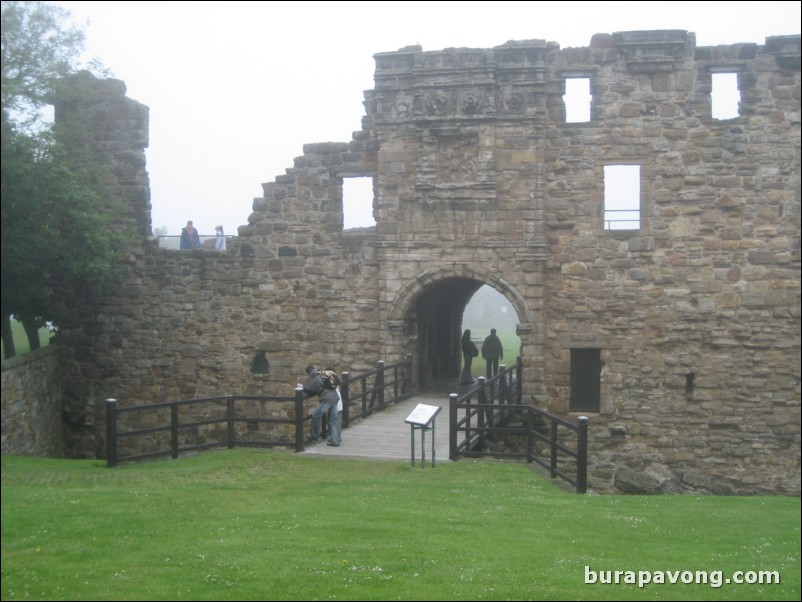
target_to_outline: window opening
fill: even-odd
[[[343,179],[343,229],[361,228],[375,226],[374,209],[374,186],[373,177],[349,177]]]
[[[599,349],[571,349],[571,376],[570,411],[577,411],[600,412],[601,357]]]
[[[731,119],[739,116],[740,92],[738,88],[738,84],[737,73],[714,73],[712,76],[712,90],[711,94],[712,114],[712,118],[721,120]]]
[[[565,81],[565,93],[563,97],[566,110],[566,123],[590,122],[591,118],[591,105],[592,97],[590,91],[590,78],[567,78]]]
[[[268,358],[266,356],[266,352],[262,350],[256,351],[256,353],[252,361],[251,372],[255,374],[270,374],[270,366]]]
[[[604,167],[604,230],[628,230],[640,228],[640,205],[640,165],[609,165]]]

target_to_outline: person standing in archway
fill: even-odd
[[[462,337],[461,342],[464,364],[463,371],[460,380],[460,384],[470,384],[473,382],[472,373],[472,359],[478,355],[478,349],[471,339],[471,331],[466,329]]]
[[[496,334],[496,329],[491,329],[491,333],[484,341],[482,347],[482,356],[486,361],[486,373],[487,379],[497,375],[499,370],[499,360],[503,358],[503,347],[499,338]]]

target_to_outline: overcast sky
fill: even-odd
[[[751,42],[764,44],[766,36],[800,34],[800,2],[327,2],[111,2],[60,2],[86,30],[88,55],[96,57],[127,85],[128,96],[150,107],[150,146],[146,151],[152,196],[152,225],[176,236],[189,218],[202,234],[213,234],[215,224],[223,224],[226,234],[236,234],[237,227],[247,223],[254,198],[262,195],[262,184],[284,174],[308,142],[350,142],[353,132],[361,129],[363,91],[373,88],[374,54],[418,44],[426,51],[455,47],[491,48],[512,40],[541,39],[558,43],[561,48],[587,46],[593,34],[635,30],[680,29],[696,33],[697,46]]]

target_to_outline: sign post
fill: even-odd
[[[432,434],[432,467],[435,467],[435,416],[442,410],[442,406],[433,406],[419,403],[404,421],[411,425],[411,462],[413,467],[415,464],[415,430],[421,430],[421,447],[422,453],[421,466],[425,466],[425,433],[430,430]]]

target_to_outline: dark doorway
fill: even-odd
[[[465,308],[473,295],[484,283],[464,278],[448,278],[437,283],[422,293],[417,300],[416,307],[418,330],[419,385],[422,390],[437,389],[442,383],[447,385],[457,381],[459,377],[461,357],[460,340],[462,333],[462,321]]]
[[[601,358],[599,349],[571,349],[571,376],[570,411],[581,411],[598,412],[600,408],[600,390]]]

